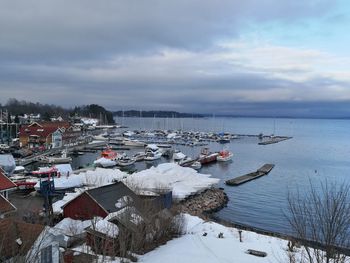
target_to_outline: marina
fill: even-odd
[[[68,154],[72,159],[71,163],[73,170],[81,169],[89,171],[95,169],[93,163],[100,155],[102,150],[109,144],[114,151],[124,152],[130,157],[134,157],[138,161],[126,166],[118,166],[116,162],[110,169],[120,169],[129,173],[145,170],[163,163],[172,162],[172,155],[175,150],[180,151],[193,160],[191,162],[183,159],[183,166],[193,168],[205,174],[211,174],[221,179],[218,186],[223,188],[230,200],[226,207],[217,212],[217,216],[225,220],[237,223],[245,223],[260,228],[281,233],[286,233],[286,226],[281,211],[284,206],[285,194],[288,186],[284,181],[285,176],[295,185],[294,175],[302,181],[296,169],[295,158],[308,158],[297,149],[299,143],[305,134],[295,133],[298,122],[302,126],[309,127],[300,120],[293,120],[283,119],[279,120],[277,133],[276,137],[288,137],[293,139],[284,140],[277,144],[278,148],[266,146],[260,147],[259,142],[268,140],[269,136],[259,136],[260,133],[269,134],[272,120],[266,119],[232,119],[232,122],[225,120],[227,124],[225,134],[229,134],[232,138],[229,143],[221,144],[216,138],[220,131],[211,119],[181,119],[185,130],[181,130],[173,125],[176,129],[168,130],[152,130],[154,119],[142,119],[142,130],[138,119],[132,118],[125,118],[125,123],[129,128],[102,129],[98,132],[103,133],[104,140],[75,145],[67,145]],[[240,187],[231,187],[224,182],[246,173],[253,167],[259,167],[264,163],[272,163],[277,166],[270,172],[273,176],[261,176],[259,180],[250,180],[250,184],[240,184]],[[148,145],[156,142],[157,147],[163,152],[162,157],[156,160],[144,161],[144,147],[132,146],[125,146],[119,138],[125,138],[124,132],[128,139],[141,141]],[[233,152],[232,160],[214,162],[201,165],[198,159],[203,147],[208,147],[209,151],[217,154],[226,149]],[[17,158],[17,165],[21,162],[25,164],[27,170],[36,169],[40,166],[37,157],[42,155],[49,156],[60,156],[65,147],[52,149],[23,158]],[[314,176],[324,174],[326,170],[318,168],[318,174],[314,172],[317,166],[310,163],[312,167],[304,167],[302,171],[309,171],[307,176]],[[272,212],[268,214],[258,212],[261,205],[260,201],[260,195],[264,195],[264,204]],[[251,210],[244,206],[245,200],[249,200]],[[254,128],[250,128],[251,122],[255,124]],[[307,137],[309,143],[315,140]],[[276,202],[276,195],[279,199],[283,202]],[[261,190],[264,189],[271,189],[267,192]],[[312,130],[313,137],[316,133]],[[298,164],[303,163],[301,159]],[[284,162],[288,158],[288,163]],[[246,216],[251,214],[255,216]]]

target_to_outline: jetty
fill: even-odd
[[[254,172],[228,180],[225,183],[228,185],[233,186],[237,186],[247,182],[258,178],[268,174],[274,167],[274,164],[264,164],[263,166]]]
[[[278,143],[292,138],[293,137],[279,136],[273,136],[275,137],[270,137],[268,140],[262,141],[257,144],[261,145],[266,145]]]

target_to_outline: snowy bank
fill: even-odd
[[[184,216],[187,223],[184,235],[181,237],[170,241],[166,244],[140,257],[138,262],[151,263],[164,263],[162,262],[173,263],[179,262],[186,263],[197,262],[206,263],[227,262],[250,263],[257,263],[286,262],[286,255],[287,241],[272,237],[257,234],[253,232],[242,231],[242,242],[239,241],[239,237],[238,230],[234,228],[230,228],[213,222],[206,222],[197,217],[186,214]],[[258,257],[245,253],[249,249],[263,251],[267,253],[267,257]],[[223,233],[223,238],[218,238],[219,233]]]
[[[182,167],[174,163],[165,163],[152,168],[135,173],[125,178],[123,182],[131,188],[137,188],[149,191],[156,191],[161,189],[166,190],[172,190],[173,198],[179,200],[184,199],[189,196],[197,193],[216,185],[219,181],[219,179],[211,178],[211,175],[201,174],[192,168]]]

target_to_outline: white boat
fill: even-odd
[[[144,152],[139,152],[135,154],[134,153],[133,158],[137,161],[135,162],[142,161],[143,161],[146,155]]]
[[[129,166],[133,165],[136,161],[136,159],[135,158],[131,158],[127,156],[125,156],[121,158],[117,161],[117,165],[123,167]]]
[[[186,155],[181,152],[177,150],[177,151],[174,152],[173,157],[174,161],[179,161],[187,157]]]
[[[117,161],[115,160],[110,159],[102,157],[94,161],[94,163],[96,166],[100,166],[104,168],[112,167],[117,165]]]
[[[198,170],[202,167],[201,163],[198,161],[196,161],[192,163],[189,167],[193,169]]]
[[[137,140],[133,140],[125,138],[123,141],[123,144],[126,146],[140,147],[144,147],[145,145],[145,143]]]
[[[233,156],[233,153],[227,150],[222,150],[224,151],[220,151],[218,156],[217,157],[217,161],[225,162],[228,161],[232,160]]]
[[[187,164],[189,164],[194,161],[193,160],[191,157],[185,156],[185,157],[178,161],[177,163],[181,166],[187,166]]]
[[[47,164],[61,164],[70,163],[72,162],[72,158],[67,156],[67,151],[63,150],[62,153],[61,157],[52,157],[44,156],[39,159],[39,162]]]
[[[145,156],[144,160],[149,161],[151,161],[156,160],[161,158],[162,154],[162,153],[157,145],[153,144],[150,144],[146,146],[145,151]]]

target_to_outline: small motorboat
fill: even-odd
[[[143,142],[137,140],[127,139],[129,138],[124,138],[123,143],[125,146],[140,147],[144,147],[146,144]]]
[[[63,150],[65,151],[62,151],[61,157],[52,157],[44,156],[39,159],[39,162],[45,164],[63,164],[70,163],[72,162],[72,158],[67,156],[67,151]]]
[[[117,160],[107,159],[109,158],[107,158],[102,157],[94,161],[94,165],[103,167],[104,168],[112,167],[117,165]]]
[[[135,154],[134,153],[133,158],[137,161],[135,162],[143,161],[146,155],[144,152],[139,152]]]
[[[200,162],[198,161],[196,161],[192,163],[189,167],[193,169],[197,170],[201,169],[202,166]]]
[[[227,150],[224,150],[220,151],[217,157],[217,161],[225,162],[228,161],[232,160],[233,154],[233,153]]]
[[[125,156],[121,157],[119,160],[118,158],[117,165],[123,167],[124,167],[133,165],[136,161],[136,159],[135,158],[131,158],[127,156]]]

